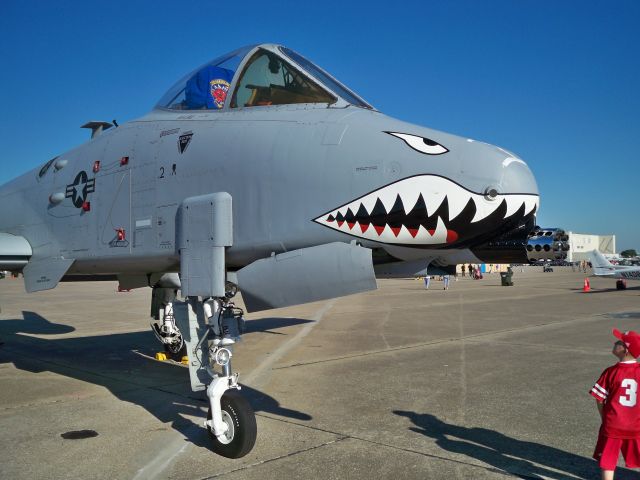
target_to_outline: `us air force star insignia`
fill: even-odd
[[[85,171],[80,171],[76,176],[72,184],[67,185],[66,190],[65,198],[71,198],[73,203],[76,208],[81,208],[84,202],[86,201],[88,194],[95,191],[95,178],[89,179]]]
[[[178,141],[178,145],[179,153],[182,154],[185,152],[190,142],[193,135],[193,132],[189,131],[184,133],[184,134],[179,136]]]

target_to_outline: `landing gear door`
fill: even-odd
[[[178,242],[180,254],[180,266],[181,288],[184,296],[218,297],[225,297],[225,247],[231,246],[233,239],[232,206],[231,196],[225,192],[214,193],[185,199],[178,210]]]

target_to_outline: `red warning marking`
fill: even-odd
[[[362,224],[361,222],[360,226],[361,232],[364,233],[368,230],[369,226],[369,224]]]
[[[456,231],[451,230],[447,230],[446,244],[447,243],[451,243],[455,242],[458,238],[459,237]]]
[[[374,224],[374,228],[378,234],[379,235],[381,235],[384,230],[386,225],[381,226],[375,225]]]
[[[431,229],[427,231],[429,232],[428,233],[432,236],[434,235],[436,230],[435,229]]]
[[[355,222],[347,222],[347,224],[349,228],[349,229],[353,229],[354,225],[355,227]]]
[[[399,233],[400,233],[401,227],[390,227],[395,236],[398,237]]]
[[[344,222],[344,220],[338,220],[337,223],[340,228]]]
[[[417,235],[419,231],[419,229],[408,228],[408,230],[412,237],[415,238]]]

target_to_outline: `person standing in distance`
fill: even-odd
[[[620,452],[622,452],[627,468],[640,468],[640,404],[638,400],[638,387],[640,383],[640,366],[636,360],[640,353],[640,335],[632,331],[622,333],[614,328],[613,335],[620,340],[614,343],[612,353],[619,359],[618,363],[605,369],[589,393],[595,398],[602,421],[595,450],[593,456],[599,463],[603,480],[612,480]]]

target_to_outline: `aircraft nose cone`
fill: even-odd
[[[500,189],[501,193],[515,193],[538,194],[538,188],[534,176],[526,163],[520,159],[509,157],[502,162],[503,169],[500,184]]]

